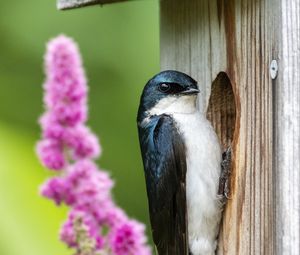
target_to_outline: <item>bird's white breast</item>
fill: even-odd
[[[163,114],[167,114],[173,117],[181,134],[183,135],[186,148],[187,165],[186,186],[189,245],[192,255],[211,255],[215,254],[216,242],[221,214],[221,205],[220,198],[217,194],[220,174],[221,170],[221,151],[219,142],[214,130],[208,120],[197,110],[196,103],[196,96],[182,96],[180,97],[170,96],[160,100],[148,113],[150,116]]]
[[[174,113],[173,116],[177,124],[179,131],[184,137],[186,148],[187,164],[186,187],[188,222],[189,246],[193,255],[210,255],[215,254],[216,242],[221,214],[221,207],[220,198],[217,193],[221,168],[221,151],[218,139],[211,125],[202,114],[197,111],[195,113],[183,114]]]

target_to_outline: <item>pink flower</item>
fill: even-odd
[[[54,140],[49,139],[45,139],[45,140],[40,141],[37,146],[37,153],[39,156],[41,161],[44,166],[50,169],[56,170],[60,170],[65,167],[66,163],[64,158],[62,145],[58,142]]]
[[[44,101],[48,109],[55,117],[60,124],[66,126],[74,126],[85,121],[87,117],[87,108],[86,104],[87,90],[86,80],[83,69],[79,52],[77,46],[73,40],[62,35],[49,42],[48,46],[48,50],[45,58],[46,62],[46,72],[47,78],[44,87],[46,92],[45,94]]]
[[[79,243],[78,243],[78,237],[85,238],[89,239],[94,241],[94,245],[97,250],[103,248],[104,244],[103,238],[100,234],[99,227],[95,221],[86,212],[74,209],[69,213],[67,221],[62,225],[60,232],[60,239],[66,243],[70,247],[78,247]],[[80,241],[86,241],[84,240],[79,240]]]
[[[46,91],[45,98],[45,102],[48,107],[53,108],[58,103],[64,102],[67,106],[70,103],[77,103],[78,107],[85,105],[87,89],[86,80],[78,48],[75,42],[71,39],[63,35],[61,35],[50,41],[47,47],[47,53],[45,57],[46,65],[46,71],[47,79],[44,86]]]
[[[50,112],[46,112],[40,119],[40,125],[42,126],[43,132],[43,137],[49,139],[53,139],[59,141],[63,141],[65,135],[66,129],[66,128],[59,123],[58,122],[55,118],[55,116]]]
[[[102,207],[102,204],[111,199],[110,191],[113,186],[113,182],[107,173],[99,170],[95,164],[89,160],[82,160],[84,161],[79,161],[72,166],[70,166],[65,177],[65,180],[68,186],[70,191],[75,199],[71,206],[79,206],[88,208],[89,207],[95,205]]]
[[[106,212],[106,214],[103,223],[111,227],[111,228],[115,228],[120,225],[120,224],[125,222],[128,221],[128,218],[124,211],[120,208],[115,205],[111,205],[110,207],[106,207],[109,209]]]
[[[74,150],[72,155],[74,160],[85,158],[95,158],[99,157],[101,151],[97,137],[90,131],[90,129],[85,126],[80,125],[76,126],[77,127],[66,129],[64,140],[68,147]]]
[[[97,206],[103,211],[111,204],[106,202],[111,200],[110,190],[113,186],[113,182],[107,173],[99,170],[93,162],[89,160],[82,160],[84,161],[79,161],[72,165],[67,169],[66,174],[59,178],[55,177],[46,181],[41,188],[41,194],[46,197],[53,200],[58,205],[63,202],[70,206],[82,209],[80,210],[89,211],[95,213],[97,212]]]
[[[145,246],[146,239],[144,235],[144,225],[141,224],[133,220],[131,220],[119,225],[116,229],[112,231],[110,238],[110,245],[115,255],[150,255],[150,249],[146,244]]]
[[[87,86],[81,59],[77,46],[73,40],[62,35],[49,42],[45,59],[46,65],[46,80],[44,84],[45,93],[44,100],[46,111],[40,119],[40,124],[42,128],[42,140],[37,143],[37,153],[43,165],[49,169],[61,170],[60,176],[48,179],[40,188],[41,195],[54,201],[56,205],[66,204],[71,208],[68,218],[61,228],[60,239],[79,253],[82,249],[88,249],[92,255],[99,251],[112,250],[115,255],[151,255],[150,250],[146,243],[146,239],[143,225],[133,220],[130,220],[124,211],[116,205],[112,198],[111,191],[114,183],[107,172],[100,170],[92,160],[100,156],[101,150],[98,138],[85,124],[87,117]]]
[[[64,201],[65,187],[63,179],[56,177],[53,178],[48,180],[41,186],[40,191],[41,195],[50,199],[54,200],[54,202],[58,205],[59,205]]]
[[[66,203],[64,204],[70,205],[74,204],[77,198],[68,183],[64,177],[54,177],[49,179],[41,186],[40,190],[40,194],[45,197],[52,200],[58,205],[62,203]]]
[[[79,107],[76,103],[72,103],[58,102],[52,109],[53,113],[52,113],[56,118],[57,122],[64,126],[74,126],[80,123],[82,123],[86,121],[87,115],[86,111],[87,111],[85,106],[83,105]]]
[[[47,78],[44,86],[45,90],[45,94],[44,98],[47,110],[40,120],[43,131],[43,139],[38,145],[37,152],[44,166],[54,170],[60,170],[66,166],[66,155],[71,156],[72,160],[91,158],[95,158],[99,156],[101,151],[97,137],[84,124],[87,117],[87,86],[79,52],[75,42],[71,39],[62,35],[49,42],[48,46],[48,50],[45,58],[46,62],[46,72]]]

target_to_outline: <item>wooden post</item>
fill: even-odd
[[[272,80],[269,75],[269,66],[272,59],[276,58],[274,51],[276,44],[274,33],[277,9],[278,2],[273,0],[258,1],[248,0],[225,1],[218,0],[185,1],[179,0],[161,0],[161,68],[182,70],[198,80],[205,103],[201,105],[202,109],[206,110],[212,83],[220,72],[225,72],[229,78],[235,96],[236,120],[235,127],[229,126],[216,115],[212,119],[220,137],[229,129],[235,128],[232,144],[234,157],[231,184],[231,197],[226,207],[220,236],[218,254],[238,254],[274,254],[274,214],[272,157],[273,159],[273,109],[272,105],[273,93]]]
[[[300,0],[282,0],[279,5],[280,11],[278,16],[279,20],[277,24],[276,31],[278,35],[278,50],[279,54],[278,61],[278,77],[274,84],[274,129],[274,168],[275,178],[274,182],[275,212],[275,242],[276,254],[289,255],[296,255],[300,254]]]

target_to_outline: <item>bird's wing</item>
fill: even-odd
[[[145,125],[139,125],[139,136],[144,166],[147,189],[149,204],[149,208],[153,239],[158,251],[159,255],[188,255],[187,230],[186,195],[186,163],[185,146],[172,118],[167,115],[154,116]]]

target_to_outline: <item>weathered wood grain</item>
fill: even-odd
[[[127,0],[57,0],[57,8],[61,10],[71,9],[83,7],[93,5],[101,5],[111,3],[126,1]]]
[[[300,0],[282,0],[278,6],[280,14],[278,20],[277,33],[278,49],[279,55],[278,62],[279,70],[277,79],[273,84],[275,92],[274,102],[275,116],[274,127],[275,131],[274,136],[274,155],[275,187],[274,191],[275,197],[275,240],[276,254],[289,255],[296,255],[300,254]]]
[[[236,116],[235,131],[232,144],[234,158],[231,185],[231,197],[226,207],[220,236],[218,254],[241,254],[274,254],[273,174],[272,169],[273,145],[272,141],[273,135],[273,109],[272,105],[273,91],[272,82],[269,76],[269,65],[272,59],[276,57],[274,49],[276,47],[274,33],[276,15],[273,11],[277,8],[278,0],[263,0],[259,1],[245,0],[227,1],[221,0],[184,1],[178,0],[161,0],[161,69],[176,69],[186,72],[198,80],[202,93],[202,97],[199,102],[202,110],[205,111],[210,94],[212,82],[220,72],[226,72],[231,82],[235,96],[236,110]],[[221,122],[217,133],[231,134],[226,129],[233,129]],[[218,115],[214,115],[216,121]]]

